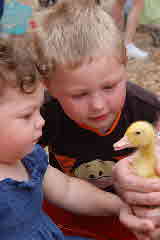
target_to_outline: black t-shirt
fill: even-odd
[[[50,164],[69,174],[85,179],[104,189],[109,188],[112,182],[111,175],[111,169],[115,162],[133,152],[133,149],[126,149],[118,151],[114,151],[113,144],[123,136],[128,126],[133,122],[139,120],[145,120],[153,123],[157,121],[160,110],[160,103],[157,97],[153,94],[132,83],[128,82],[127,87],[127,93],[125,103],[121,113],[121,115],[114,129],[108,134],[101,135],[93,131],[81,127],[69,118],[55,99],[49,97],[43,107],[42,115],[46,121],[43,131],[43,135],[40,141],[41,144],[49,146]]]

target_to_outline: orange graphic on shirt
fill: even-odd
[[[55,156],[57,161],[58,161],[61,167],[64,171],[65,173],[70,174],[71,174],[71,171],[76,161],[76,160],[77,159],[73,158],[63,155],[58,155],[56,154]]]

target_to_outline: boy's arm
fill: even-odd
[[[114,183],[117,190],[122,197],[128,204],[141,205],[141,206],[148,205],[160,206],[160,178],[145,178],[138,176],[134,173],[134,169],[130,167],[131,162],[134,155],[132,155],[118,162],[115,166],[113,172]],[[157,172],[160,176],[160,144],[158,143],[156,148],[157,162]]]
[[[140,219],[133,215],[131,211],[127,206],[127,205],[122,202],[119,197],[111,193],[103,191],[90,184],[85,181],[81,180],[77,178],[70,177],[64,174],[53,167],[49,166],[45,174],[44,179],[44,189],[45,197],[52,202],[63,208],[76,213],[94,216],[99,216],[118,215],[122,223],[124,223],[128,227],[133,230],[143,231],[152,230],[154,225],[148,220],[144,219]]]
[[[159,239],[160,235],[160,182],[160,178],[144,178],[136,175],[134,172],[133,168],[130,167],[130,163],[132,162],[132,156],[131,156],[117,163],[114,169],[113,173],[114,181],[117,191],[122,198],[130,205],[134,206],[132,208],[137,217],[144,218],[152,221],[153,224],[155,228],[154,231],[149,234],[149,239],[155,240]],[[158,142],[156,150],[157,156],[157,172],[160,176],[160,146]],[[144,207],[147,206],[152,206],[152,208],[148,207]]]

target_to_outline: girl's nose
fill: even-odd
[[[45,122],[41,115],[39,113],[39,118],[37,119],[36,126],[37,129],[41,129],[43,127]]]

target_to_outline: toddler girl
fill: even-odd
[[[43,190],[46,198],[61,207],[80,213],[92,215],[98,215],[119,214],[124,205],[120,198],[109,193],[102,191],[95,187],[77,178],[70,177],[62,173],[58,170],[48,165],[48,161],[46,153],[39,145],[35,145],[41,135],[44,122],[40,114],[40,108],[43,100],[44,90],[39,72],[37,69],[46,70],[44,66],[40,67],[35,64],[35,59],[31,57],[31,54],[22,38],[17,38],[9,39],[0,37],[0,131],[1,135],[0,160],[0,236],[1,240],[51,240],[55,239],[59,240],[64,239],[64,236],[58,228],[42,210]]]

